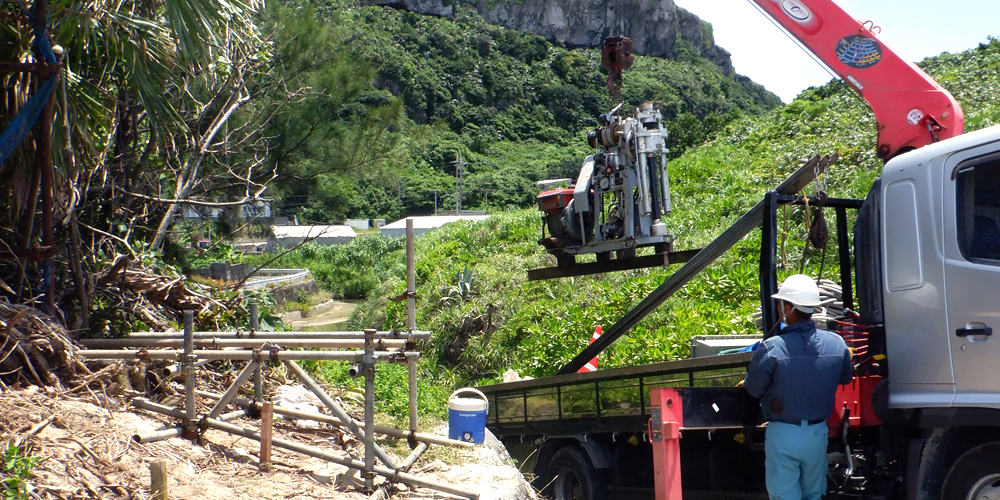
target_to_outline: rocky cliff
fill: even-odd
[[[598,47],[607,36],[627,36],[633,39],[635,53],[642,55],[675,58],[678,54],[680,40],[686,41],[685,46],[696,55],[708,58],[717,64],[726,75],[732,75],[732,65],[729,53],[714,44],[711,26],[675,4],[673,0],[406,0],[361,0],[366,4],[390,6],[424,14],[449,17],[453,15],[456,8],[474,8],[487,22],[514,29],[536,33],[551,41],[577,47]]]

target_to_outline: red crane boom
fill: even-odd
[[[940,140],[963,134],[964,112],[952,95],[916,65],[903,59],[878,38],[876,31],[881,31],[869,21],[861,22],[853,17],[831,0],[752,0],[864,98],[874,113],[877,121],[878,141],[877,153],[880,158],[886,159]]]

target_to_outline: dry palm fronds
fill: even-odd
[[[54,386],[60,381],[67,381],[77,377],[77,370],[87,370],[76,356],[77,349],[69,338],[68,333],[58,321],[39,310],[29,306],[8,303],[5,299],[0,301],[0,380],[11,385],[21,380],[42,386]]]
[[[128,268],[129,259],[121,256],[110,269],[99,278],[98,283],[99,288],[111,288],[116,286],[123,296],[127,292],[135,296],[133,300],[125,300],[125,302],[134,302],[132,310],[152,327],[166,328],[166,321],[159,319],[158,309],[163,308],[175,313],[190,310],[199,315],[209,312],[213,307],[225,311],[226,306],[215,300],[190,290],[184,283],[183,277],[176,278],[158,275],[139,269]]]

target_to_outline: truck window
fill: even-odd
[[[887,186],[885,193],[885,205],[884,212],[886,221],[893,221],[884,226],[886,251],[885,263],[888,291],[895,292],[919,288],[924,284],[920,243],[916,188],[912,179],[895,182]]]
[[[966,259],[971,261],[1000,266],[1000,157],[970,159],[958,166],[956,178],[957,194],[957,232],[959,248]]]

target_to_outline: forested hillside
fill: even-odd
[[[15,136],[0,168],[0,200],[8,209],[0,215],[0,247],[19,258],[0,260],[0,291],[20,303],[44,295],[51,313],[58,309],[73,328],[98,335],[166,325],[180,306],[151,313],[144,298],[133,296],[124,304],[107,274],[128,264],[159,275],[178,276],[199,259],[192,242],[245,236],[264,237],[267,229],[251,227],[263,208],[307,222],[332,222],[349,217],[386,217],[433,212],[436,191],[443,209],[453,208],[458,169],[466,210],[531,206],[539,179],[575,175],[585,146],[583,137],[597,114],[610,108],[597,51],[559,47],[535,35],[487,25],[473,9],[458,9],[449,20],[361,4],[354,0],[290,0],[286,2],[177,0],[149,5],[133,0],[111,4],[50,0],[44,45],[28,12],[18,2],[0,4],[0,59],[26,71],[4,74],[0,123],[5,129],[19,115],[44,115],[51,131]],[[671,60],[640,57],[626,79],[623,97],[631,103],[654,99],[676,126],[672,144],[676,154],[714,133],[738,115],[772,109],[778,99],[744,78],[727,76],[696,47],[678,39]],[[54,71],[60,81],[43,85],[41,77]],[[45,53],[57,64],[38,66]],[[203,226],[197,218],[218,219]]]
[[[280,38],[299,30],[293,44],[322,61],[327,50],[336,53],[353,69],[350,85],[358,87],[337,109],[301,109],[289,119],[284,145],[290,149],[284,165],[293,175],[278,180],[280,207],[304,220],[326,221],[347,217],[389,217],[434,211],[434,192],[438,191],[441,208],[455,209],[456,167],[460,159],[464,164],[463,208],[476,209],[530,206],[536,193],[535,180],[577,175],[580,154],[586,150],[583,131],[596,125],[596,116],[611,107],[598,49],[565,49],[539,36],[489,25],[472,8],[460,7],[452,20],[381,7],[362,7],[347,1],[332,1],[322,6],[290,2],[280,8],[275,25]],[[759,113],[778,105],[777,97],[742,76],[727,76],[686,41],[678,39],[675,61],[641,56],[625,78],[622,99],[633,104],[651,99],[675,125],[669,144],[675,155],[702,141],[741,113]],[[339,116],[375,113],[381,118],[365,124],[372,129],[383,126],[385,133],[363,135],[361,148],[354,143],[304,135],[304,131],[334,127]],[[317,33],[329,33],[330,47],[316,47],[314,32],[301,29],[318,19]],[[349,160],[367,157],[377,160],[358,170]],[[344,162],[343,168],[331,168],[330,163]]]
[[[434,332],[428,350],[427,370],[445,383],[464,384],[496,380],[509,367],[531,376],[550,375],[586,345],[595,324],[611,325],[677,268],[648,270],[527,283],[525,270],[555,264],[536,242],[541,222],[536,211],[518,209],[480,223],[453,224],[417,239],[418,325]],[[804,91],[794,102],[758,117],[743,117],[726,126],[718,137],[671,162],[674,211],[666,220],[669,229],[679,236],[676,248],[697,248],[706,244],[757,202],[763,194],[798,166],[800,157],[837,152],[842,158],[826,178],[830,196],[863,197],[883,165],[875,154],[875,124],[865,102],[840,82]],[[750,317],[757,302],[757,264],[760,235],[755,231],[601,356],[601,367],[632,365],[687,356],[690,336],[700,334],[746,334],[755,332]],[[960,54],[945,54],[922,61],[921,66],[953,93],[965,109],[967,132],[1000,123],[1000,42],[993,40]],[[801,210],[790,209],[779,219],[785,244],[778,278],[797,273],[804,258],[805,272],[834,279],[839,275],[835,230],[826,253],[811,249],[802,254],[806,231]],[[352,319],[354,326],[402,326],[405,314],[402,305],[384,300],[402,291],[402,250],[388,252],[380,269],[388,278],[370,289],[374,296]],[[470,294],[455,296],[456,274],[467,266],[474,272]],[[349,246],[336,252],[351,253]]]

